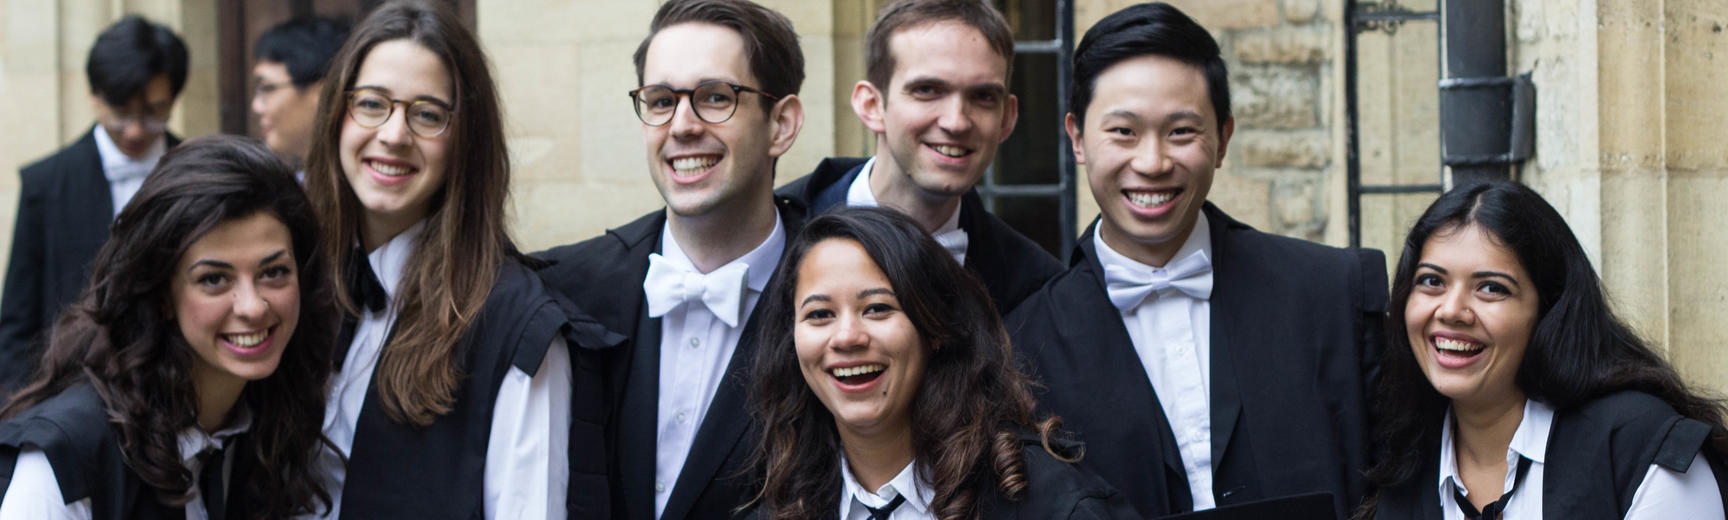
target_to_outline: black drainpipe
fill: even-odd
[[[1443,162],[1452,172],[1452,188],[1486,181],[1510,178],[1511,165],[1528,158],[1533,150],[1534,94],[1529,74],[1507,78],[1505,0],[1442,0],[1445,63],[1444,78],[1439,82],[1443,153]]]

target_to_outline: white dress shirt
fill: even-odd
[[[569,469],[566,460],[570,422],[570,361],[565,340],[555,336],[536,374],[530,375],[513,365],[502,380],[495,403],[484,466],[483,509],[486,518],[564,519]],[[367,255],[369,264],[388,297],[383,313],[363,312],[339,374],[333,379],[322,431],[342,454],[351,454],[356,427],[383,345],[393,327],[398,309],[396,298],[402,277],[424,224],[417,223]],[[311,518],[338,518],[347,468],[337,452],[324,448],[315,468],[333,499],[331,511]]]
[[[959,228],[961,207],[957,205],[955,211],[943,225],[935,231],[932,235],[952,256],[960,264],[965,265],[965,256],[969,246],[969,238],[967,232]],[[875,160],[872,156],[863,166],[860,173],[848,187],[846,205],[861,207],[879,207],[880,205],[870,186],[870,178]]]
[[[92,500],[89,496],[70,503],[65,502],[49,459],[40,448],[30,447],[21,451],[14,468],[11,484],[0,501],[0,520],[88,520],[93,518]],[[207,520],[208,516],[201,494],[199,480],[203,466],[200,456],[208,450],[228,448],[234,437],[248,430],[251,424],[251,416],[243,406],[237,406],[231,425],[214,433],[207,433],[195,426],[182,430],[176,438],[182,461],[190,471],[192,477],[191,492],[192,500],[183,506],[187,520]],[[231,496],[229,481],[235,450],[223,451],[223,492]]]
[[[1187,478],[1195,511],[1216,507],[1212,484],[1209,339],[1210,299],[1196,299],[1179,290],[1159,290],[1134,307],[1121,311],[1121,318],[1172,430]],[[1196,254],[1212,257],[1209,226],[1205,213],[1200,213],[1192,232],[1166,266]],[[1101,226],[1094,236],[1094,243],[1101,265],[1156,272],[1164,270],[1135,261],[1111,248],[1104,240]]]
[[[1679,518],[1694,520],[1724,519],[1724,511],[1713,472],[1701,453],[1696,455],[1687,472],[1681,474],[1652,463],[1636,492],[1625,520],[1665,520]],[[1502,493],[1510,491],[1516,479],[1516,470],[1520,456],[1532,461],[1524,480],[1506,504],[1502,517],[1506,520],[1542,519],[1545,455],[1555,410],[1545,403],[1530,398],[1525,404],[1522,419],[1508,447],[1506,456],[1508,465]],[[1452,413],[1449,409],[1445,417],[1441,440],[1439,490],[1438,494],[1444,520],[1464,520],[1464,516],[1454,497],[1453,489],[1469,496],[1459,477],[1454,442]]]
[[[710,272],[716,272],[741,265],[747,268],[735,327],[722,321],[705,305],[679,304],[661,316],[655,473],[655,518],[662,514],[689,454],[701,425],[724,377],[748,318],[776,268],[785,244],[785,232],[777,211],[774,228],[768,237],[750,252]],[[669,224],[662,231],[662,260],[672,267],[692,272],[698,272],[672,235]]]
[[[936,520],[935,514],[929,510],[929,502],[934,496],[932,485],[915,474],[916,460],[910,463],[890,481],[875,491],[866,490],[855,478],[843,454],[841,464],[843,479],[843,493],[839,513],[840,520],[866,520],[871,512],[865,507],[884,508],[898,496],[904,494],[907,500],[895,509],[886,520]]]
[[[166,151],[166,136],[160,136],[141,159],[133,159],[120,150],[106,130],[98,123],[93,131],[99,155],[103,164],[104,174],[110,185],[114,216],[117,216],[139,189],[147,176],[155,167]]]

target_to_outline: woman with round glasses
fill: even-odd
[[[1535,192],[1517,183],[1496,182],[1455,189],[1433,203],[1410,231],[1396,272],[1373,442],[1377,464],[1367,472],[1381,490],[1357,516],[1390,519],[1723,519],[1724,461],[1728,443],[1722,404],[1688,389],[1674,369],[1612,314],[1589,259],[1561,216]]]
[[[872,520],[1016,518],[1140,518],[1123,496],[1072,464],[1080,455],[1078,447],[1057,438],[1058,419],[1036,420],[1027,380],[1015,369],[1005,330],[983,286],[910,218],[881,208],[845,208],[826,213],[807,224],[791,242],[764,298],[763,343],[754,360],[751,404],[764,432],[753,455],[765,484],[755,503],[757,518]]]
[[[333,62],[308,159],[306,187],[328,230],[323,251],[337,271],[338,301],[349,317],[335,357],[338,366],[323,427],[333,445],[319,465],[343,518],[527,518],[604,517],[607,500],[597,372],[582,347],[598,345],[604,331],[550,295],[505,231],[510,170],[496,89],[480,45],[441,2],[401,1],[384,5],[359,24]]]
[[[261,144],[246,138],[215,136],[192,139],[169,151],[112,225],[112,233],[93,262],[89,287],[62,315],[51,336],[37,377],[0,411],[0,520],[282,518],[328,508],[329,494],[320,487],[313,468],[321,443],[325,380],[330,372],[330,344],[337,324],[319,254],[319,228],[312,209],[286,165]]]

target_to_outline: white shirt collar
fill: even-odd
[[[1515,477],[1516,462],[1519,456],[1530,459],[1534,464],[1545,464],[1545,454],[1554,415],[1554,408],[1535,399],[1526,399],[1522,419],[1509,444],[1507,456],[1508,466],[1506,488],[1510,486]],[[1454,485],[1462,493],[1468,494],[1458,474],[1452,413],[1450,408],[1446,411],[1441,434],[1440,471],[1437,486],[1441,497],[1450,496]]]
[[[860,173],[848,187],[846,206],[876,207],[880,205],[870,186],[870,178],[876,158],[872,156],[862,167]],[[957,205],[953,213],[945,223],[931,234],[935,235],[959,229],[959,222],[962,205]]]
[[[746,284],[749,289],[758,293],[764,291],[777,265],[784,247],[786,236],[779,212],[775,211],[775,225],[769,236],[748,253],[719,267],[742,263],[748,268]],[[676,265],[686,268],[693,272],[699,272],[679,245],[671,231],[669,220],[662,228],[662,256]]]
[[[151,146],[143,158],[135,159],[128,156],[122,151],[99,122],[93,131],[99,155],[106,173],[129,167],[142,168],[147,172],[154,167],[166,150],[166,134],[160,137]],[[108,174],[111,180],[114,175]]]
[[[1194,228],[1182,245],[1165,265],[1169,265],[1176,260],[1200,252],[1204,253],[1206,257],[1215,259],[1210,242],[1209,222],[1204,212],[1200,212],[1197,216]],[[1105,266],[1116,265],[1148,270],[1158,269],[1132,259],[1109,246],[1102,237],[1103,225],[1095,226],[1094,237],[1094,245],[1098,253],[1100,263]]]
[[[242,402],[237,402],[233,411],[233,418],[227,426],[213,433],[208,433],[196,425],[181,430],[177,436],[177,441],[183,463],[189,463],[197,458],[207,450],[226,447],[229,441],[234,437],[249,430],[253,419],[249,408]]]
[[[426,221],[422,220],[392,238],[382,246],[368,254],[368,262],[380,284],[387,295],[387,305],[393,305],[397,291],[407,262],[411,256],[415,245],[425,226]]]
[[[887,505],[898,495],[905,494],[907,499],[899,508],[909,508],[921,515],[928,515],[929,500],[934,496],[930,484],[915,474],[916,460],[911,462],[889,482],[873,492],[866,489],[855,478],[843,453],[840,460],[843,479],[843,495],[839,515],[842,520],[846,519],[856,504],[879,508]]]

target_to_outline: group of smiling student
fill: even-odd
[[[1721,403],[1687,388],[1672,367],[1612,315],[1590,261],[1560,215],[1531,189],[1505,181],[1459,187],[1439,197],[1412,228],[1388,287],[1380,252],[1332,248],[1255,231],[1205,200],[1234,130],[1225,65],[1211,34],[1172,6],[1131,5],[1096,22],[1077,46],[1066,131],[1100,211],[1065,266],[987,211],[972,188],[1016,124],[1018,102],[1008,88],[1013,37],[1001,13],[975,0],[896,0],[882,9],[866,37],[867,77],[854,87],[850,105],[876,138],[874,158],[833,158],[775,191],[776,165],[802,128],[803,52],[787,18],[747,0],[667,0],[633,57],[640,87],[629,92],[645,141],[648,174],[667,206],[596,238],[528,256],[514,246],[506,222],[511,167],[496,86],[478,42],[440,2],[389,1],[357,25],[327,70],[299,186],[291,169],[254,140],[203,136],[171,148],[114,220],[81,295],[56,321],[33,379],[0,408],[0,520],[80,518],[487,518],[796,519],[1149,518],[1205,510],[1297,518],[1722,518],[1728,445]]]

